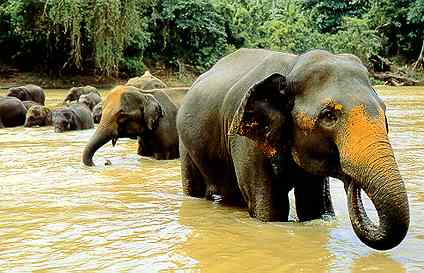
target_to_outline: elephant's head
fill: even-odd
[[[39,105],[34,105],[29,108],[26,114],[26,118],[25,122],[24,127],[45,126],[53,124],[52,123],[52,113],[49,108]]]
[[[76,129],[76,125],[78,122],[77,120],[78,118],[72,110],[66,107],[64,108],[60,108],[53,110],[51,114],[52,118],[52,124],[56,133],[62,133],[66,131],[74,130]]]
[[[18,87],[13,87],[8,89],[7,96],[14,97],[15,97],[22,101],[29,100],[31,100],[31,96],[28,94],[28,90],[26,87],[22,86]]]
[[[100,122],[93,136],[92,136],[84,150],[82,160],[85,165],[92,166],[94,165],[92,158],[94,154],[98,149],[111,140],[114,146],[118,139],[123,137],[135,139],[139,136],[141,136],[148,132],[153,130],[157,127],[159,120],[162,116],[162,109],[160,104],[152,95],[139,92],[136,88],[128,86],[118,86],[108,93],[103,103],[103,109]]]
[[[341,179],[344,183],[348,199],[348,208],[353,229],[360,239],[370,247],[381,250],[393,248],[401,242],[406,235],[409,224],[409,210],[407,194],[388,138],[388,132],[384,104],[370,84],[367,70],[354,55],[334,55],[325,51],[315,50],[297,57],[287,77],[279,74],[274,74],[251,87],[244,98],[236,113],[229,132],[249,137],[257,141],[260,147],[270,156],[283,151],[298,165],[311,174],[322,176],[331,176]],[[378,213],[379,223],[373,223],[367,216],[361,200],[361,190],[365,192],[373,203]]]

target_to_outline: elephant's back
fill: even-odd
[[[225,127],[226,120],[234,113],[247,90],[255,83],[276,72],[284,75],[288,74],[290,68],[297,56],[292,54],[288,54],[262,49],[240,49],[218,61],[211,69],[200,76],[194,83],[186,95],[185,100],[179,111],[177,119],[177,124],[189,123],[189,126],[199,127],[198,130],[211,130],[215,127],[218,129]]]
[[[8,98],[4,98],[0,99],[0,111],[1,119],[3,123],[6,127],[11,127],[23,125],[25,121],[26,115],[26,109],[23,103],[18,99],[14,97],[6,97]]]
[[[68,107],[79,117],[81,124],[82,129],[86,129],[93,128],[94,126],[94,122],[91,111],[86,106],[79,103],[75,103],[73,104],[72,104]]]

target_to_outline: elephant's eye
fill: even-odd
[[[321,122],[322,122],[324,126],[330,126],[334,125],[337,120],[337,115],[332,111],[328,109],[324,109],[321,113],[320,116]]]

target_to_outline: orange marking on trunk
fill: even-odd
[[[359,163],[366,163],[366,159],[363,151],[370,145],[380,139],[384,138],[388,139],[385,128],[384,115],[381,110],[376,118],[371,117],[368,113],[366,113],[364,105],[358,105],[351,110],[348,114],[348,118],[345,127],[345,133],[338,135],[337,140],[338,146],[341,147],[341,154],[342,158],[348,158]]]

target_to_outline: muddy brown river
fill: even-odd
[[[0,130],[0,272],[99,272],[330,272],[424,272],[424,88],[399,88],[377,87],[388,108],[391,141],[408,191],[411,213],[411,223],[408,235],[398,247],[386,252],[375,251],[362,244],[353,233],[348,215],[344,190],[340,181],[332,180],[332,196],[337,218],[329,222],[319,220],[303,223],[263,223],[249,217],[246,209],[224,206],[220,204],[184,196],[181,189],[179,160],[159,161],[137,156],[135,141],[122,139],[113,147],[109,144],[100,149],[95,156],[96,168],[83,167],[80,162],[82,149],[95,129],[58,134],[51,127],[35,128],[9,128]],[[47,104],[54,105],[63,99],[66,90],[47,90]],[[105,160],[111,160],[112,166],[104,166]],[[368,201],[366,208],[373,210]]]

